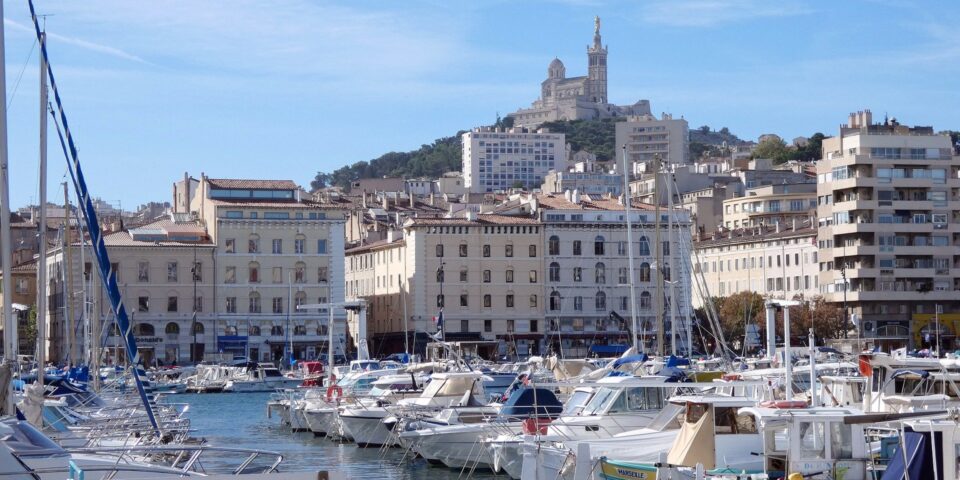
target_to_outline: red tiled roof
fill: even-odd
[[[227,189],[252,189],[275,190],[294,190],[300,188],[293,181],[287,180],[264,180],[242,179],[220,179],[206,178],[207,182],[214,188]]]

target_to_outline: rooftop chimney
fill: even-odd
[[[386,190],[382,193],[383,196],[382,201],[382,207],[385,211],[389,210],[389,201]]]

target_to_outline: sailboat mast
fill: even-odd
[[[46,348],[47,291],[48,287],[46,277],[47,273],[46,258],[47,246],[46,235],[47,227],[46,216],[47,194],[47,82],[46,63],[42,53],[40,59],[40,147],[39,158],[40,165],[39,180],[39,219],[38,223],[39,233],[38,237],[40,253],[37,268],[37,345],[36,356],[38,368],[37,383],[42,387],[44,380],[44,369],[46,362]],[[40,41],[44,44],[46,37],[42,32]]]
[[[7,110],[5,101],[0,103],[0,245],[2,249],[0,253],[0,268],[4,274],[0,283],[3,292],[7,292],[2,301],[2,312],[4,324],[4,352],[6,367],[11,369],[16,358],[18,340],[17,335],[17,322],[13,315],[12,308],[12,279],[12,249],[10,225],[9,190],[9,173],[7,131]],[[0,92],[6,92],[4,25],[0,21]],[[6,415],[14,415],[14,404],[13,381],[7,385],[6,402],[2,406]],[[0,18],[3,18],[3,7],[0,1]]]
[[[63,244],[64,264],[63,270],[65,278],[64,284],[66,289],[64,296],[66,321],[67,331],[65,337],[67,344],[67,350],[71,364],[76,362],[75,348],[74,319],[72,304],[74,294],[73,277],[73,267],[71,249],[71,228],[69,224],[71,219],[70,210],[70,205],[67,182],[63,182],[64,202],[64,240]]]
[[[665,176],[667,190],[668,202],[668,242],[671,246],[669,253],[671,271],[671,276],[669,286],[669,305],[670,307],[669,316],[671,324],[671,351],[673,355],[678,355],[677,340],[677,317],[675,313],[679,307],[676,302],[676,282],[683,276],[678,274],[677,270],[679,266],[676,256],[676,251],[679,246],[679,242],[674,243],[674,212],[673,193],[672,182],[673,184],[672,172],[668,166]]]
[[[634,250],[632,226],[632,214],[631,209],[632,197],[629,190],[629,174],[626,147],[625,143],[622,148],[623,173],[624,189],[623,193],[626,223],[626,238],[628,257],[630,301],[632,332],[632,342],[635,352],[640,353],[638,322],[636,299],[634,259]]]
[[[653,161],[654,179],[654,194],[655,212],[654,235],[654,245],[655,263],[657,267],[657,271],[655,277],[656,286],[655,295],[655,320],[657,328],[657,354],[662,357],[665,353],[664,343],[663,294],[663,258],[660,222],[661,224],[661,215],[659,191],[660,177],[660,155],[656,154]]]

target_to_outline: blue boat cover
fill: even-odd
[[[526,387],[514,391],[510,397],[501,408],[500,415],[502,417],[524,418],[536,415],[541,418],[555,418],[559,416],[563,409],[563,405],[552,391],[546,388]]]
[[[614,361],[613,368],[618,368],[623,365],[631,363],[635,363],[644,362],[648,359],[647,354],[636,354],[620,358]]]
[[[590,348],[590,353],[601,354],[616,355],[624,353],[631,346],[627,345],[592,345]]]
[[[928,434],[919,432],[905,431],[904,441],[898,444],[887,468],[884,472],[881,480],[915,480],[936,478],[933,467]],[[906,452],[902,449],[906,445]]]

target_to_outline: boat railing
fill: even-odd
[[[273,451],[205,445],[146,445],[129,447],[86,447],[66,449],[71,453],[78,453],[117,456],[118,461],[122,459],[136,462],[145,457],[157,460],[172,457],[166,467],[179,470],[182,474],[188,474],[192,472],[205,472],[200,461],[204,454],[245,454],[244,459],[231,472],[232,476],[244,474],[257,459],[264,456],[273,458],[272,462],[262,471],[258,472],[263,474],[276,473],[279,466],[283,460],[283,454]]]

